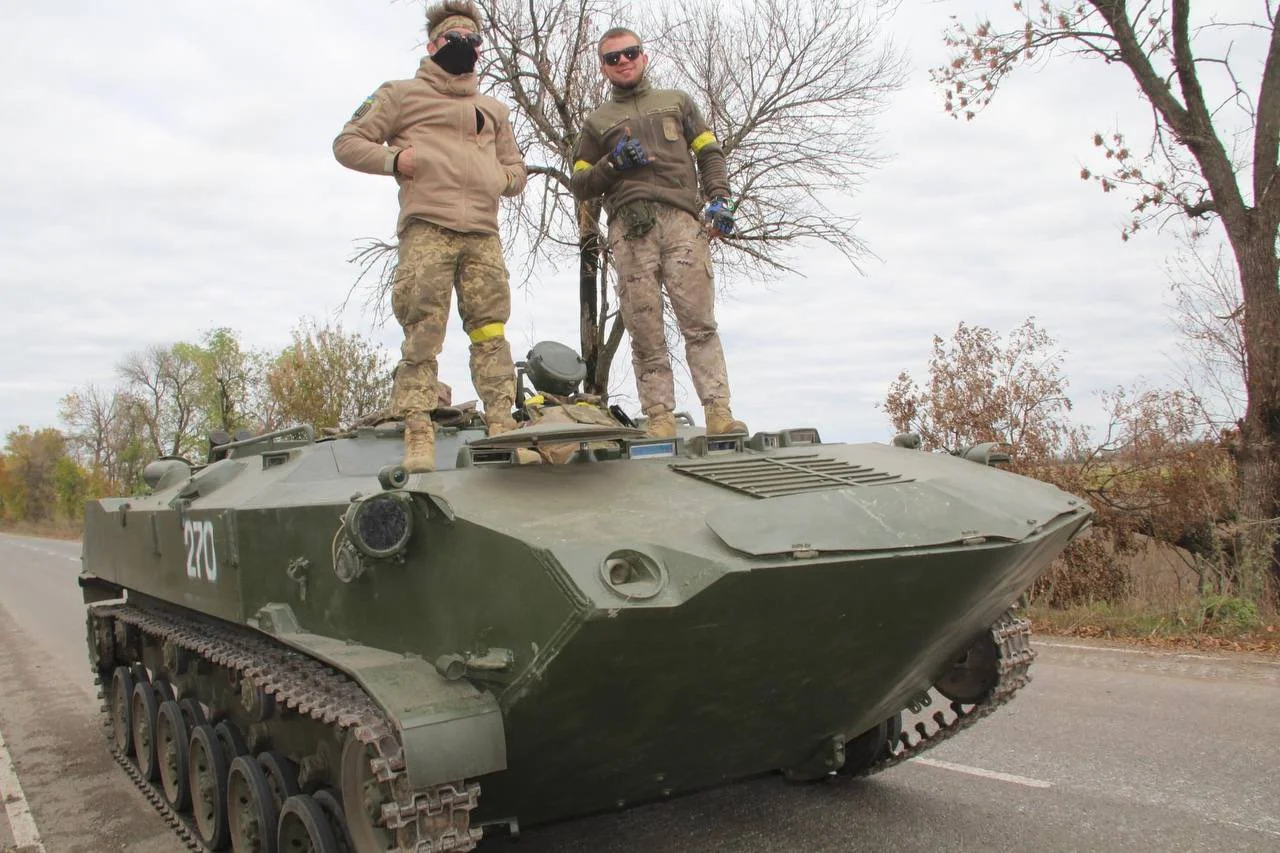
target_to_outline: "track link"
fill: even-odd
[[[143,607],[130,603],[95,604],[90,608],[91,619],[123,622],[162,642],[169,641],[207,661],[224,668],[266,692],[279,705],[348,733],[370,749],[371,773],[395,798],[382,807],[382,825],[395,836],[398,850],[415,853],[460,853],[474,849],[483,832],[470,826],[470,813],[478,803],[480,788],[476,782],[453,782],[414,792],[407,777],[402,746],[392,723],[354,681],[338,670],[256,632],[159,608]],[[102,688],[104,719],[111,754],[190,851],[207,851],[193,820],[169,807],[157,786],[147,781],[130,758],[116,749],[111,732],[110,701],[100,673],[95,671],[95,682]]]
[[[973,725],[1006,703],[1032,679],[1029,670],[1036,654],[1030,646],[1031,624],[1029,620],[1017,617],[1012,608],[1003,614],[989,630],[999,654],[997,669],[998,678],[989,695],[984,701],[971,705],[952,702],[950,706],[953,716],[949,721],[941,709],[930,716],[931,726],[922,720],[913,727],[913,731],[903,729],[897,742],[891,746],[891,752],[856,775],[867,776],[883,771],[915,757]]]

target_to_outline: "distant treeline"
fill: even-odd
[[[277,353],[244,348],[234,331],[221,327],[205,333],[200,341],[152,347],[129,354],[116,367],[118,382],[111,388],[89,385],[70,391],[60,402],[60,427],[20,427],[8,433],[0,459],[0,522],[34,524],[79,521],[86,499],[111,494],[135,494],[143,490],[142,472],[147,463],[166,454],[200,461],[208,452],[208,437],[215,432],[262,431],[305,422],[319,428],[345,425],[388,405],[391,386],[391,366],[384,352],[369,339],[337,327],[304,323],[293,331],[292,342]]]

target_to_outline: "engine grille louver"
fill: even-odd
[[[740,458],[672,464],[671,470],[759,498],[769,498],[816,491],[909,482],[909,478],[863,466],[853,465],[837,459],[810,454],[793,456],[760,458]]]

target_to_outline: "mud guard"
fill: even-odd
[[[415,789],[468,779],[507,769],[504,722],[497,702],[493,694],[481,691],[465,680],[446,680],[433,665],[419,658],[300,631],[289,606],[276,604],[260,610],[256,625],[281,642],[321,660],[350,675],[387,714],[401,734],[408,778]]]

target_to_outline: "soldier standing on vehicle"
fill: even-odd
[[[498,233],[498,198],[520,194],[528,175],[504,105],[478,92],[474,70],[482,42],[479,12],[472,0],[446,0],[427,9],[428,51],[413,79],[386,82],[363,102],[333,143],[338,162],[355,170],[394,177],[399,188],[398,263],[392,290],[392,308],[405,333],[391,408],[405,420],[405,467],[412,472],[433,470],[435,436],[429,413],[436,407],[437,357],[442,349],[453,290],[457,291],[459,312],[470,341],[470,369],[491,436],[514,429],[515,372],[505,327],[510,315],[510,288]]]
[[[684,91],[652,89],[645,75],[648,59],[639,36],[627,28],[613,28],[604,33],[598,44],[602,72],[612,85],[611,98],[587,118],[576,149],[571,184],[574,195],[584,201],[602,196],[609,217],[608,238],[618,273],[618,298],[624,325],[630,336],[639,399],[651,436],[675,436],[673,377],[663,321],[664,286],[685,343],[685,352],[695,390],[703,404],[707,434],[747,432],[746,425],[733,418],[725,359],[714,316],[714,288],[708,234],[728,236],[734,233],[733,211],[723,151],[696,105]]]

